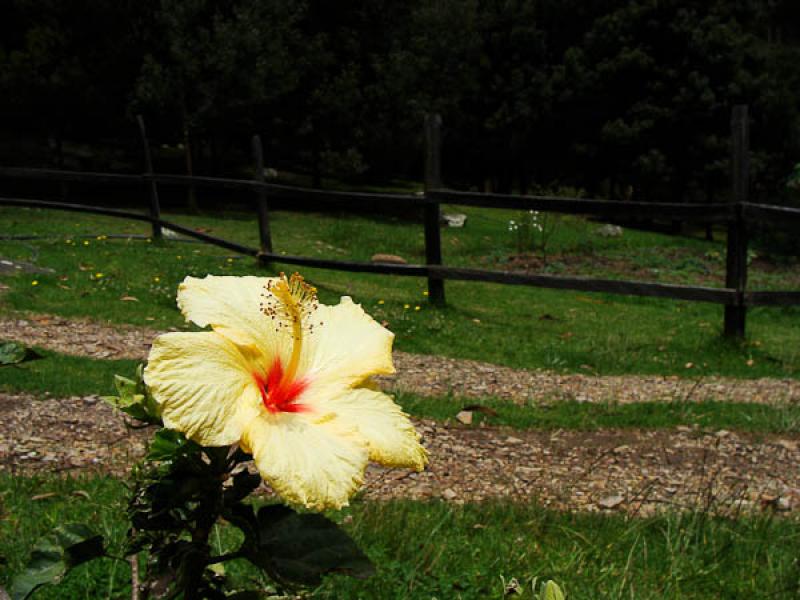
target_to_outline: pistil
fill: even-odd
[[[313,332],[314,324],[309,322],[309,318],[318,307],[315,288],[307,284],[299,274],[295,273],[289,279],[281,272],[279,279],[270,281],[267,285],[265,300],[261,306],[262,312],[274,321],[278,329],[291,328],[292,347],[288,365],[284,371],[280,358],[276,358],[269,370],[265,380],[257,378],[262,391],[262,399],[267,409],[273,412],[281,411],[298,412],[293,407],[303,406],[294,404],[294,400],[300,395],[307,385],[306,381],[296,379],[303,346],[304,334]]]

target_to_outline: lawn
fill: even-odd
[[[800,523],[766,516],[733,520],[711,518],[705,514],[667,515],[645,519],[554,512],[531,506],[496,502],[461,506],[439,502],[365,502],[356,500],[352,507],[330,516],[344,525],[378,567],[377,575],[363,582],[333,575],[309,597],[319,598],[431,599],[534,598],[530,591],[533,578],[551,578],[563,585],[569,599],[754,598],[796,598],[798,572],[795,558],[800,550]],[[5,516],[0,522],[0,554],[8,563],[0,582],[21,566],[33,541],[62,521],[89,520],[110,541],[112,550],[119,551],[125,535],[124,508],[127,494],[121,482],[106,478],[22,478],[2,475],[0,481]],[[130,598],[128,564],[105,559],[77,568],[59,588],[43,589],[35,598]],[[224,527],[213,532],[219,554],[234,549],[240,540]],[[232,563],[229,573],[243,582],[258,577],[244,562]],[[518,583],[520,594],[503,593]]]
[[[466,282],[447,282],[448,306],[435,309],[425,301],[425,279],[344,273],[305,268],[302,273],[319,288],[321,300],[330,304],[346,293],[397,334],[396,348],[410,352],[476,359],[509,366],[606,375],[632,373],[694,376],[712,374],[749,378],[762,376],[797,377],[800,372],[800,310],[793,308],[755,308],[748,314],[748,339],[740,343],[721,338],[722,307],[710,304]],[[0,209],[4,235],[43,235],[45,239],[0,241],[0,256],[53,269],[53,273],[22,274],[2,279],[10,288],[3,296],[4,305],[11,310],[51,313],[162,328],[185,326],[173,300],[177,285],[186,275],[225,274],[265,274],[250,258],[231,255],[211,246],[170,241],[158,245],[143,239],[114,239],[109,234],[147,234],[147,226],[104,218],[34,210]],[[275,213],[273,234],[276,250],[315,257],[367,260],[376,252],[400,254],[412,262],[422,262],[424,250],[421,225],[394,219],[375,220],[337,215]],[[603,238],[591,234],[593,224],[566,218],[553,239],[552,246],[597,266],[597,275],[604,275],[611,256],[626,256],[626,264],[637,261],[666,279],[707,283],[697,269],[722,250],[722,244],[629,230],[620,238]],[[510,256],[516,255],[516,242],[508,231],[506,219],[515,213],[466,208],[469,218],[465,229],[443,229],[445,264],[502,269]],[[255,246],[257,232],[253,218],[244,215],[212,216],[173,216],[187,226],[210,228],[215,234]],[[772,288],[791,277],[775,271],[767,277]],[[681,253],[694,255],[696,260],[675,261],[668,257]],[[279,270],[294,271],[293,266],[276,264],[269,273]]]
[[[633,518],[618,514],[569,514],[546,509],[536,503],[514,504],[499,500],[461,504],[438,501],[369,501],[357,497],[351,507],[329,516],[343,524],[378,566],[377,576],[363,582],[332,575],[309,598],[532,598],[533,581],[554,578],[572,599],[741,598],[797,598],[800,524],[793,512],[780,517],[768,511],[732,519],[716,518],[706,511]],[[737,378],[800,377],[800,309],[758,308],[748,313],[748,339],[737,343],[721,338],[722,307],[707,304],[463,282],[447,282],[447,307],[428,305],[424,280],[303,268],[303,274],[319,288],[321,300],[330,304],[347,293],[396,334],[396,348],[407,352],[473,359],[513,367],[595,375],[641,374],[688,377],[722,375]],[[201,244],[168,240],[162,243],[149,242],[146,224],[49,211],[0,208],[0,258],[27,262],[51,271],[0,276],[2,310],[8,315],[46,313],[155,328],[188,327],[175,306],[175,289],[184,276],[266,274],[295,268],[277,263],[267,272],[252,259]],[[628,230],[620,237],[597,237],[596,224],[572,217],[559,220],[549,244],[547,261],[523,249],[507,225],[519,212],[458,208],[468,216],[465,229],[442,229],[445,264],[481,268],[527,268],[553,272],[721,286],[723,243]],[[520,429],[668,429],[681,426],[797,436],[800,417],[798,406],[722,402],[582,403],[569,401],[517,406],[499,398],[425,397],[402,391],[395,399],[412,416],[450,421],[466,404],[480,404],[475,423]],[[36,538],[61,521],[90,521],[119,549],[124,539],[125,482],[104,476],[26,476],[0,473],[0,586],[21,567]],[[394,218],[376,220],[351,216],[277,212],[272,216],[275,249],[291,254],[367,261],[376,252],[397,254],[414,263],[425,261],[422,225]],[[136,360],[95,360],[38,349],[44,358],[0,370],[0,390],[54,397],[110,393],[114,373],[133,375]],[[76,569],[58,590],[43,590],[36,598],[130,598],[128,564],[105,559]],[[257,245],[257,229],[250,215],[231,213],[224,215],[167,215],[180,223],[246,244]],[[791,287],[798,278],[797,266],[754,256],[752,281],[768,289]],[[217,552],[229,551],[239,542],[231,529],[216,529]],[[243,581],[259,576],[245,564],[234,563],[229,573]]]

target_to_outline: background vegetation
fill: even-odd
[[[385,181],[396,176],[420,177],[422,114],[438,110],[445,120],[445,174],[449,184],[500,191],[531,190],[568,185],[594,196],[649,199],[714,200],[727,188],[728,122],[733,104],[749,103],[753,120],[753,182],[757,199],[787,200],[784,183],[800,153],[800,105],[797,99],[800,8],[791,0],[706,1],[694,0],[508,0],[500,2],[481,0],[350,0],[333,4],[319,0],[147,0],[140,2],[7,0],[0,23],[0,155],[3,163],[142,170],[133,115],[143,112],[159,148],[157,168],[222,174],[248,163],[249,135],[260,132],[267,145],[268,164],[280,171],[304,172],[318,185],[327,174],[343,179]]]

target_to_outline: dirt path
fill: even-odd
[[[681,378],[670,376],[597,376],[516,369],[468,360],[394,352],[397,376],[380,379],[385,388],[417,392],[429,396],[452,394],[461,397],[479,397],[495,396],[519,403],[573,400],[584,402],[606,402],[693,401],[722,400],[735,402],[768,403],[800,402],[800,380],[767,378],[748,380],[717,377]],[[161,333],[153,329],[103,325],[87,320],[72,320],[54,316],[39,315],[30,317],[0,319],[0,339],[12,339],[65,353],[110,359],[123,358],[145,359],[152,338]]]
[[[519,431],[496,428],[467,428],[420,419],[415,422],[431,455],[430,467],[423,473],[369,467],[365,495],[370,498],[441,498],[454,502],[478,501],[490,497],[505,497],[516,500],[534,499],[553,508],[588,511],[617,511],[645,515],[667,507],[710,507],[714,512],[729,513],[739,510],[776,510],[784,513],[800,509],[800,439],[789,436],[754,436],[723,431],[707,434],[686,428],[665,431],[609,430],[586,432],[560,431],[555,432]],[[99,472],[122,474],[140,457],[151,431],[127,429],[121,416],[94,396],[41,400],[29,395],[0,394],[0,469],[20,474]]]
[[[429,469],[421,474],[369,467],[366,497],[442,498],[456,503],[500,496],[519,500],[536,498],[551,508],[648,514],[665,507],[710,507],[721,513],[742,509],[800,511],[800,436],[754,435],[722,431],[707,433],[684,427],[671,430],[618,430],[541,432],[484,427],[471,428],[425,420],[416,422],[432,458]],[[666,377],[597,377],[511,369],[478,362],[395,352],[398,375],[381,381],[386,388],[409,390],[426,395],[497,396],[520,402],[572,399],[586,402],[721,399],[763,403],[800,401],[800,381],[775,379],[745,380],[710,378],[691,380]],[[127,429],[122,417],[93,396],[42,400],[28,394],[0,394],[0,468],[17,473],[102,471],[123,474],[142,453],[150,432]],[[100,325],[90,321],[43,315],[0,319],[0,339],[15,339],[61,352],[102,358],[144,358],[157,331],[141,328]]]

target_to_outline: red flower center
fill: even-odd
[[[307,381],[303,379],[288,380],[284,375],[284,371],[280,358],[276,358],[268,371],[266,378],[258,373],[252,374],[259,388],[263,404],[270,413],[286,412],[293,413],[302,412],[308,410],[308,406],[297,402],[298,397],[304,392],[308,385]]]

